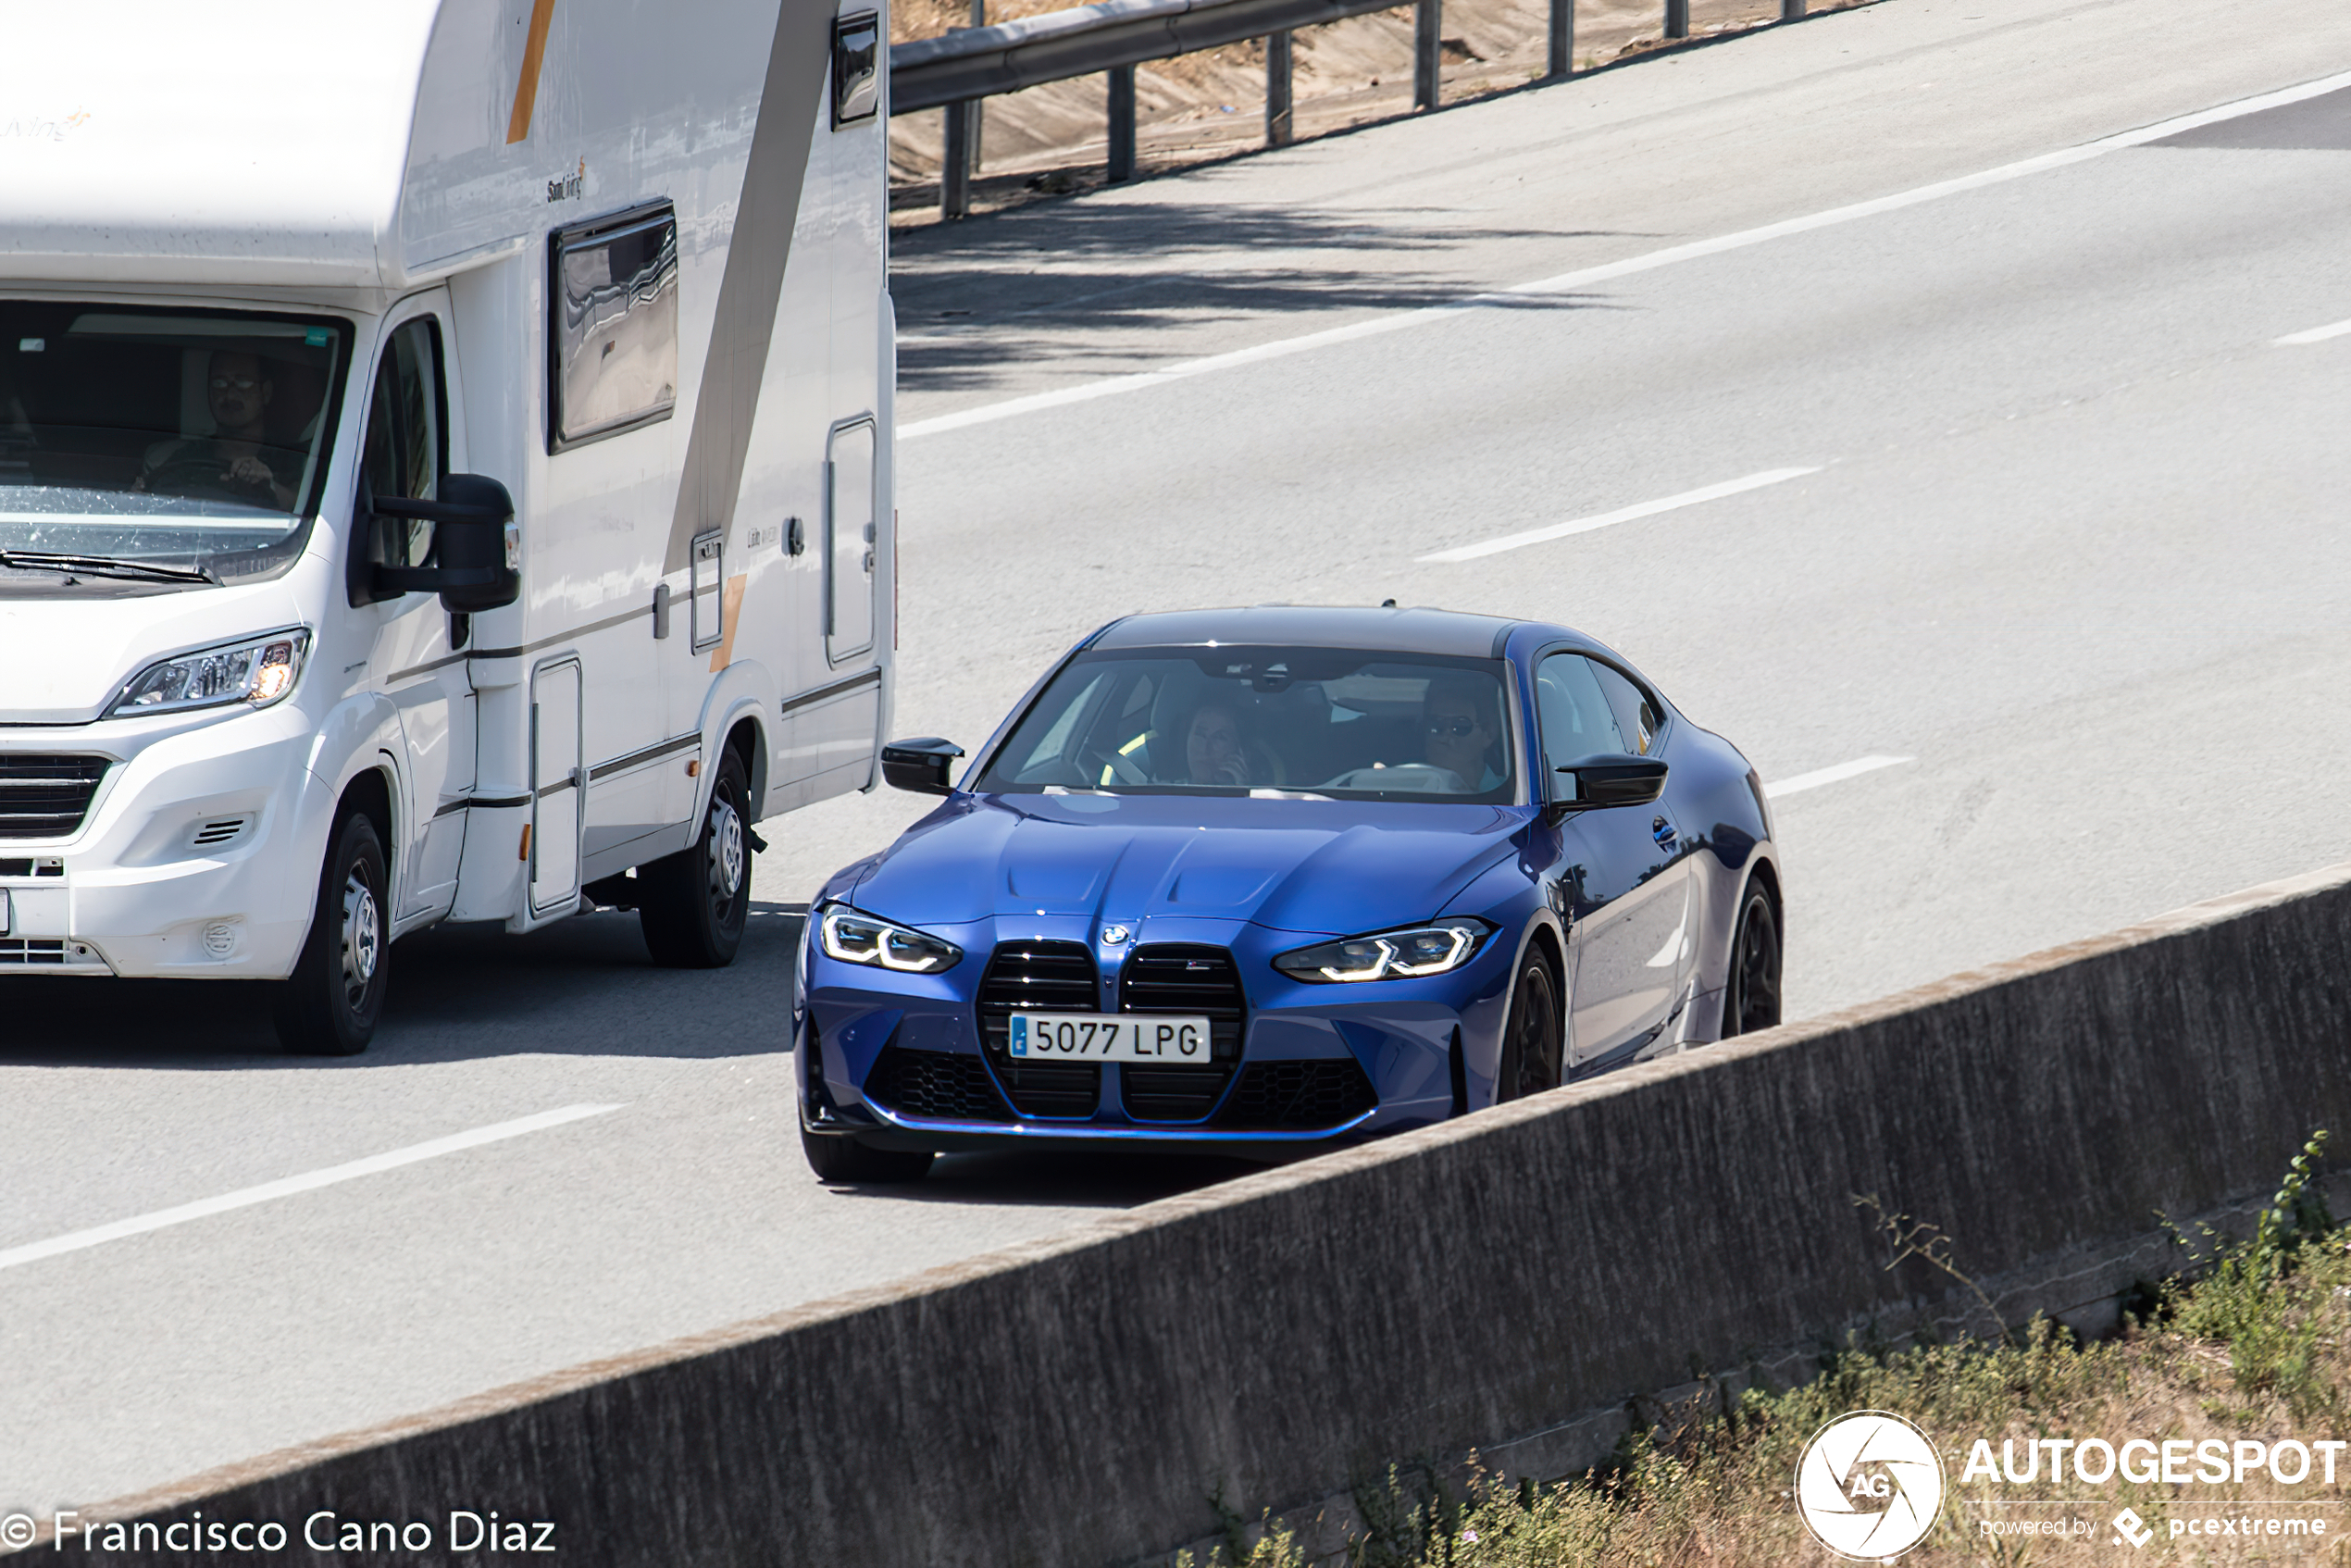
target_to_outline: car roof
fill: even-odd
[[[1510,634],[1524,623],[1504,618],[1430,608],[1266,604],[1242,608],[1210,609],[1136,615],[1110,624],[1085,645],[1095,650],[1226,644],[1343,648],[1465,657],[1499,657]]]

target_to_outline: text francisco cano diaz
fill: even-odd
[[[556,1527],[554,1522],[506,1519],[496,1511],[451,1510],[439,1527],[426,1520],[392,1521],[350,1519],[324,1510],[310,1513],[291,1529],[281,1521],[213,1518],[197,1509],[185,1518],[119,1523],[80,1519],[73,1512],[60,1510],[54,1521],[53,1549],[95,1556],[123,1554],[275,1555],[288,1551],[360,1556],[443,1556],[450,1553],[497,1555],[556,1552]]]

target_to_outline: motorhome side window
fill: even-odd
[[[197,586],[267,574],[292,563],[317,498],[336,414],[350,328],[342,319],[52,301],[0,300],[0,551],[84,557],[80,578],[63,583],[58,570],[0,567],[0,594],[134,580]]]
[[[446,467],[446,439],[438,325],[431,317],[418,317],[399,325],[385,343],[373,386],[362,454],[362,475],[369,496],[433,499]],[[375,559],[391,566],[427,566],[432,541],[430,522],[377,516]]]
[[[673,211],[665,205],[556,232],[552,241],[550,439],[551,453],[668,417],[676,404],[678,303],[677,227]]]
[[[836,130],[874,118],[878,110],[880,83],[877,65],[880,50],[878,12],[864,11],[837,19],[834,31],[832,81],[832,126]]]

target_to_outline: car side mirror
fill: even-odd
[[[940,738],[926,737],[889,742],[880,752],[884,779],[893,788],[917,792],[945,795],[953,792],[950,778],[952,763],[964,754],[961,747]]]
[[[1661,796],[1667,778],[1667,765],[1661,758],[1630,756],[1621,753],[1598,753],[1555,768],[1550,806],[1559,813],[1651,803]]]
[[[442,478],[435,499],[375,497],[369,508],[375,516],[434,524],[434,535],[428,566],[398,566],[377,564],[369,571],[369,585],[379,598],[415,591],[439,592],[445,608],[455,613],[475,613],[511,605],[519,596],[520,536],[510,496],[502,483],[483,476],[460,474]]]

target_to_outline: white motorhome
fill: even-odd
[[[274,980],[280,1035],[293,1051],[358,1052],[379,1017],[392,940],[437,921],[497,921],[523,932],[598,903],[637,907],[657,961],[703,967],[731,960],[747,914],[754,821],[871,782],[891,682],[893,322],[886,286],[886,19],[872,0],[232,0],[212,6],[131,0],[13,14],[0,69],[0,974]]]

